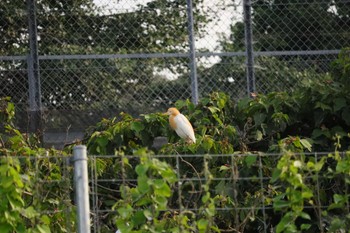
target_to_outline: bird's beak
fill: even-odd
[[[161,114],[163,115],[169,115],[169,113],[168,112],[164,112],[164,113]]]

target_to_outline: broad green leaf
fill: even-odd
[[[328,105],[318,101],[317,103],[316,101],[315,109],[318,108],[322,109],[323,111],[328,110],[332,111],[333,109]]]
[[[150,186],[149,183],[153,181],[149,179],[145,176],[138,176],[137,180],[138,182],[138,186],[137,186],[139,191],[141,192],[139,193],[146,193],[150,190]]]
[[[277,199],[279,200],[274,200],[273,204],[273,208],[276,210],[282,210],[284,208],[290,207],[291,203],[288,201]]]
[[[138,175],[141,176],[145,175],[148,170],[149,167],[148,166],[143,164],[140,164],[136,166],[135,170]]]
[[[218,170],[223,171],[230,170],[231,168],[225,165],[220,166],[220,169]]]
[[[124,207],[121,207],[117,209],[117,211],[120,216],[125,219],[129,218],[132,215],[133,209],[129,204]]]
[[[346,197],[347,195],[334,194],[333,197],[335,203],[345,203],[347,198]]]
[[[350,125],[350,109],[348,106],[342,113],[342,118],[346,123],[349,127]]]
[[[300,229],[303,230],[307,230],[313,225],[309,224],[301,224],[301,225]]]
[[[143,123],[139,121],[136,121],[132,122],[130,126],[131,130],[132,130],[138,133],[144,129],[145,127]]]
[[[245,162],[247,166],[247,167],[251,167],[256,161],[257,159],[257,155],[249,155],[245,157]]]
[[[294,223],[292,214],[290,211],[283,216],[281,220],[276,227],[276,233],[285,232],[291,233],[295,233],[298,232]]]
[[[206,194],[202,196],[202,202],[205,203],[209,200],[210,196],[210,193],[207,192]]]
[[[310,140],[304,139],[300,139],[300,142],[303,146],[305,148],[309,151],[311,152],[312,148],[312,146],[310,142],[308,141]]]
[[[40,233],[50,233],[51,232],[49,226],[45,225],[37,225],[37,228]]]
[[[227,100],[227,99],[222,97],[218,99],[217,104],[220,109],[223,109],[225,107]]]
[[[209,151],[213,146],[214,144],[214,140],[208,137],[205,137],[202,142],[202,147],[203,147],[205,151]]]
[[[0,223],[0,232],[3,233],[8,233],[12,231],[12,228],[10,224],[6,223],[2,223],[1,225]]]
[[[301,217],[304,219],[311,220],[311,218],[309,214],[305,212],[301,212],[300,214],[300,218]]]
[[[145,223],[146,222],[146,218],[143,212],[143,211],[140,210],[138,211],[133,215],[132,219],[133,225],[138,226]]]
[[[39,215],[39,213],[35,210],[33,206],[30,206],[24,210],[23,215],[28,218],[33,218]]]
[[[262,113],[256,113],[256,115],[255,113],[253,117],[254,119],[254,124],[257,126],[261,125],[265,120],[266,118],[266,114]]]
[[[209,224],[208,220],[202,218],[202,220],[201,218],[198,222],[197,220],[197,225],[199,232],[204,232],[206,231]]]
[[[42,215],[40,218],[42,222],[46,225],[49,225],[51,221],[49,217],[46,215]]]
[[[271,182],[275,182],[279,179],[282,172],[282,170],[278,169],[274,169],[272,174],[271,181]]]
[[[346,222],[338,217],[336,217],[332,219],[329,229],[330,232],[340,232],[342,231],[338,231],[344,228],[345,223]]]
[[[220,111],[220,109],[216,107],[211,106],[209,107],[208,108],[212,114],[213,114]]]
[[[334,104],[334,112],[336,112],[343,108],[347,106],[346,99],[344,98],[336,98],[333,100]]]
[[[154,197],[153,200],[157,205],[157,210],[162,211],[166,210],[167,209],[167,205],[168,201],[166,197],[164,196],[158,196],[160,195],[156,193],[157,196]],[[157,217],[159,216],[154,216]]]
[[[147,209],[143,211],[143,213],[147,220],[149,220],[149,221],[153,219],[153,215],[150,210]]]
[[[158,195],[162,196],[169,197],[171,196],[172,192],[169,186],[165,183],[163,183],[163,185],[158,187],[158,188],[155,189],[155,194]]]

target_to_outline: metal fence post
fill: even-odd
[[[253,48],[252,29],[251,8],[251,0],[244,0],[243,3],[244,18],[245,30],[245,34],[246,56],[246,61],[247,83],[247,93],[249,97],[251,94],[256,92],[256,87],[254,73],[254,52]]]
[[[86,146],[78,145],[73,148],[74,173],[75,197],[77,205],[78,229],[78,233],[91,233],[90,224],[90,214],[89,197],[88,182],[87,153]]]
[[[27,60],[28,72],[28,77],[29,89],[28,87],[29,95],[29,131],[33,133],[39,133],[39,136],[42,136],[42,116],[41,89],[39,68],[38,47],[37,32],[36,13],[36,9],[35,0],[27,0],[28,22],[29,44],[30,48],[30,52]]]
[[[191,81],[191,89],[192,101],[194,104],[198,104],[198,87],[197,72],[196,57],[195,44],[194,29],[193,8],[192,4],[192,0],[187,0],[187,13],[188,23],[189,43],[189,56],[190,62],[189,62]]]

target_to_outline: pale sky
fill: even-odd
[[[238,6],[236,10],[233,4],[233,0],[204,0],[204,5],[203,10],[206,11],[209,16],[213,17],[217,16],[213,21],[208,23],[206,27],[207,35],[202,38],[196,38],[196,47],[199,49],[205,48],[211,51],[219,52],[217,48],[219,44],[218,42],[221,37],[225,37],[229,36],[230,30],[230,24],[235,21],[242,19],[242,7]],[[131,12],[136,9],[138,4],[144,5],[153,0],[94,0],[94,3],[105,10],[106,14],[116,13]]]
[[[233,5],[234,0],[204,0],[203,9],[209,17],[213,17],[214,20],[208,23],[205,28],[207,34],[201,38],[196,38],[195,44],[197,49],[205,49],[211,52],[220,52],[219,41],[226,37],[227,38],[230,33],[230,26],[233,22],[242,21],[242,5],[236,6]],[[153,0],[94,0],[94,2],[97,6],[101,7],[106,14],[113,14],[118,13],[131,12],[137,9],[137,5],[140,4],[144,5]],[[209,67],[221,60],[218,56],[212,56],[210,57],[202,58],[199,60],[200,64]],[[176,79],[178,74],[171,73],[169,70],[165,69],[161,71],[155,71],[155,73],[165,76],[169,79]]]

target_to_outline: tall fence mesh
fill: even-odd
[[[155,0],[121,1],[117,0],[41,1],[29,0],[25,3],[21,1],[1,1],[0,30],[4,36],[0,44],[0,96],[11,96],[19,112],[18,122],[23,129],[28,129],[30,103],[28,85],[29,73],[33,62],[29,53],[37,52],[40,78],[40,90],[41,95],[42,131],[60,133],[78,132],[105,117],[115,116],[124,110],[135,115],[157,111],[163,111],[177,100],[189,98],[195,94],[201,97],[213,91],[225,91],[235,99],[249,96],[248,90],[246,59],[246,50],[247,42],[253,44],[255,86],[258,93],[266,93],[272,91],[293,91],[303,80],[316,79],[321,75],[327,75],[330,70],[330,63],[334,60],[341,49],[350,45],[350,24],[349,15],[350,3],[346,1],[323,0],[319,1],[249,1],[210,0],[177,1]],[[245,37],[246,20],[243,13],[243,8],[246,4],[250,4],[252,31],[252,41],[247,41]],[[36,23],[38,51],[31,51],[29,45],[29,23]],[[193,24],[195,52],[195,67],[191,66],[189,25]],[[30,6],[35,8],[35,21],[28,21]],[[193,12],[193,21],[189,22],[188,11]],[[198,90],[192,89],[197,79]]]

